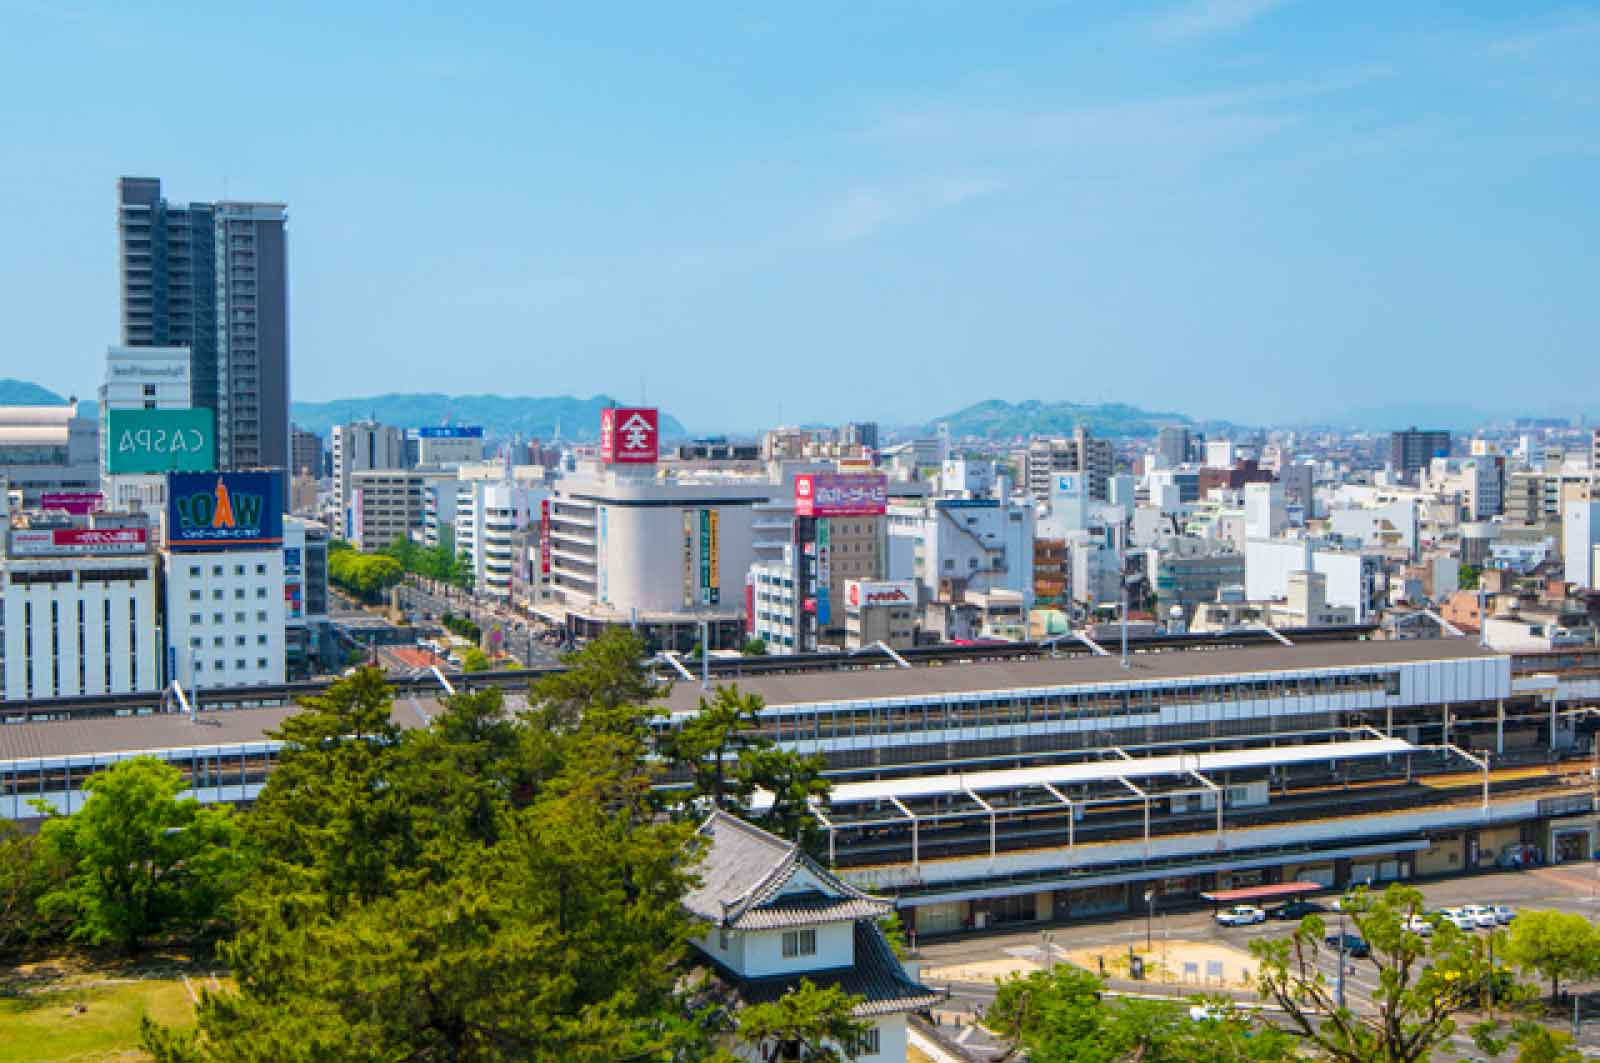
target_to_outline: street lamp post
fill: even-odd
[[[1153,911],[1156,893],[1153,887],[1145,891],[1144,898],[1147,904],[1147,954],[1153,952]]]

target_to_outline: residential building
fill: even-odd
[[[1449,456],[1451,449],[1451,433],[1445,430],[1421,430],[1414,427],[1407,430],[1392,432],[1390,443],[1389,461],[1395,475],[1403,482],[1416,484],[1420,472],[1437,456]]]
[[[1057,437],[1033,440],[1028,447],[1024,473],[1028,493],[1040,500],[1050,498],[1053,478],[1059,474],[1070,473],[1086,476],[1089,500],[1104,502],[1108,500],[1108,482],[1114,470],[1114,453],[1110,440],[1096,439],[1086,428],[1079,426],[1070,438]]]
[[[48,496],[57,496],[57,501],[81,502],[86,506],[98,505],[101,486],[97,423],[94,418],[82,416],[76,403],[61,406],[0,406],[0,479],[21,495],[23,508],[40,508]]]
[[[1033,548],[1036,517],[1032,500],[1004,498],[937,498],[896,501],[888,508],[889,561],[886,576],[890,580],[913,579],[919,584],[922,602],[960,602],[968,592],[1007,589],[1022,593],[1027,607],[1031,607],[1033,592]]]
[[[862,1063],[903,1063],[908,1057],[907,1014],[932,1008],[945,994],[920,984],[907,974],[878,924],[894,914],[894,905],[843,882],[799,847],[725,812],[715,811],[696,832],[703,850],[697,868],[698,883],[682,900],[697,928],[690,940],[709,968],[724,1006],[732,1009],[775,1001],[804,981],[860,999],[853,1017],[868,1023],[863,1041],[849,1047],[849,1057]],[[756,1047],[755,1059],[773,1059],[774,1045]]]
[[[183,346],[191,349],[191,406],[214,412],[217,432],[217,461],[222,468],[290,467],[287,213],[284,204],[233,202],[170,204],[162,197],[159,179],[123,176],[118,182],[117,205],[121,298],[122,342],[128,346]]]
[[[16,527],[5,527],[2,589],[4,629],[1,641],[4,700],[14,706],[51,698],[156,691],[161,685],[156,566],[148,519],[142,515],[100,513],[84,516],[30,514]]]
[[[1189,617],[1200,603],[1215,601],[1220,587],[1244,583],[1245,576],[1245,559],[1243,554],[1189,537],[1176,537],[1164,540],[1159,546],[1150,549],[1146,568],[1155,591],[1157,615],[1164,618],[1174,616]]]
[[[549,491],[542,486],[507,480],[475,480],[460,482],[457,492],[454,541],[457,553],[468,556],[473,569],[475,592],[500,600],[510,600],[516,560],[514,540],[517,534],[530,526],[539,517],[541,501],[549,497]]]
[[[355,506],[353,476],[366,470],[401,470],[407,468],[405,434],[402,429],[372,421],[366,421],[334,426],[331,433],[332,472],[335,503],[334,533],[338,538],[351,540]]]

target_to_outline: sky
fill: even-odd
[[[113,198],[118,175],[159,176],[170,200],[280,200],[290,207],[292,389],[296,399],[320,400],[401,391],[614,397],[663,406],[694,430],[746,430],[774,422],[923,421],[982,399],[1112,401],[1249,424],[1326,420],[1402,404],[1569,415],[1594,412],[1600,315],[1600,5],[1304,0],[706,3],[87,3],[76,0],[0,0],[0,373],[90,397],[118,328]]]

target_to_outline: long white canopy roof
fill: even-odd
[[[1397,755],[1416,752],[1419,748],[1404,740],[1391,738],[1317,743],[1194,754],[1180,754],[1128,759],[1112,759],[1031,768],[907,777],[835,785],[829,800],[836,805],[960,795],[968,792],[1005,791],[1044,786],[1064,786],[1195,773],[1204,774],[1254,768],[1292,766],[1323,761]],[[757,808],[770,804],[771,794],[757,793],[752,802]]]

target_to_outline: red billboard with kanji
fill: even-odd
[[[875,473],[855,474],[818,473],[797,475],[795,481],[795,513],[802,517],[874,516],[885,514],[887,504],[887,476]]]
[[[659,411],[654,408],[606,408],[601,411],[600,457],[603,464],[654,464],[658,459]]]

